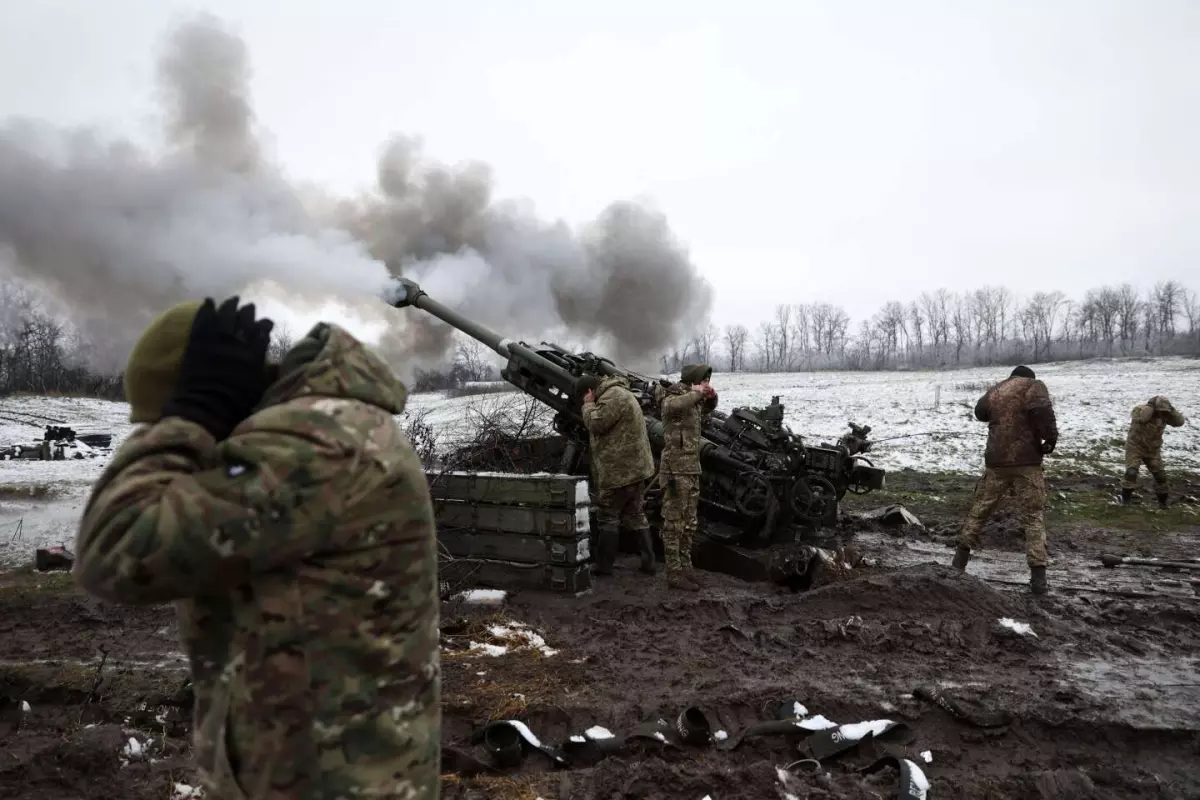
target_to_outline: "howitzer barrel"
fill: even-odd
[[[385,301],[397,308],[415,307],[425,311],[480,342],[506,359],[510,357],[510,341],[490,329],[463,316],[433,299],[414,282],[403,278],[398,278],[395,283],[384,296]]]
[[[575,396],[577,377],[524,343],[510,340],[432,299],[413,281],[399,277],[382,298],[396,308],[416,307],[432,315],[483,344],[507,360],[509,364],[500,372],[503,378],[520,390],[545,403],[558,412],[565,413],[578,420],[578,399],[571,399]]]

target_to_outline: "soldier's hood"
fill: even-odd
[[[631,386],[626,378],[616,375],[605,377],[598,385],[595,393],[597,398],[604,394],[606,391],[615,386],[627,389]]]
[[[319,323],[285,355],[277,368],[278,376],[265,392],[259,407],[274,405],[299,397],[320,396],[354,399],[377,406],[395,415],[404,411],[408,390],[384,361],[345,329],[330,323]]]
[[[698,384],[711,377],[712,367],[705,364],[690,364],[682,366],[680,374],[680,381],[689,384]]]

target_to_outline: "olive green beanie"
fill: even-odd
[[[125,398],[130,403],[130,422],[135,423],[153,423],[161,418],[162,410],[175,388],[194,319],[202,301],[188,301],[172,307],[151,322],[133,348],[124,375]]]

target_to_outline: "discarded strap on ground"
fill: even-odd
[[[492,762],[490,768],[468,754],[453,749],[448,760],[451,770],[459,768],[472,774],[485,770],[504,770],[519,766],[527,750],[536,750],[547,756],[555,766],[564,768],[591,766],[639,741],[654,743],[673,749],[714,744],[721,750],[734,750],[748,738],[772,735],[796,736],[804,740],[795,744],[796,749],[807,757],[794,762],[787,769],[801,765],[820,767],[822,761],[836,757],[868,741],[889,739],[907,733],[906,744],[912,741],[911,730],[906,723],[883,719],[841,724],[830,721],[822,715],[812,715],[800,701],[789,700],[775,705],[773,720],[757,723],[722,742],[724,731],[714,731],[705,713],[696,706],[688,706],[672,721],[664,717],[656,717],[639,724],[624,737],[615,735],[603,727],[594,726],[581,735],[572,735],[558,748],[546,745],[522,721],[506,720],[489,723],[472,735],[471,744],[483,744]],[[924,790],[914,794],[919,786],[929,787],[924,773],[912,762],[893,755],[875,761],[867,770],[876,771],[893,762],[899,771],[901,784],[899,797],[920,800],[925,797]],[[943,707],[956,708],[954,701],[945,700]],[[928,696],[931,690],[922,689],[913,694]]]
[[[913,761],[892,755],[886,755],[861,770],[865,775],[877,772],[888,766],[894,766],[899,771],[899,785],[897,800],[926,800],[930,784],[923,770]]]
[[[923,686],[914,690],[913,695],[942,709],[958,720],[979,728],[999,728],[1011,724],[1012,716],[1006,712],[989,711],[969,708],[968,704],[949,696],[944,692],[931,686]]]

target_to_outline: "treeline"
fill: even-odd
[[[681,364],[699,360],[730,371],[782,372],[843,369],[850,370],[931,369],[1085,359],[1100,356],[1200,355],[1200,295],[1176,281],[1165,281],[1142,293],[1130,284],[1095,288],[1074,299],[1060,291],[1039,292],[1022,299],[1004,287],[988,287],[957,294],[943,289],[925,293],[911,302],[888,301],[875,315],[854,327],[845,309],[829,304],[781,304],[753,330],[739,323],[720,329],[712,325],[660,358],[663,372],[676,372]]]
[[[929,369],[1070,360],[1102,356],[1200,355],[1200,294],[1176,281],[1164,281],[1143,292],[1128,284],[1095,288],[1074,299],[1061,291],[1039,292],[1023,299],[1004,287],[987,287],[960,294],[938,289],[907,303],[892,301],[855,326],[844,308],[830,304],[779,304],[754,330],[739,324],[720,329],[711,325],[659,359],[663,373],[677,372],[681,364],[701,360],[723,370],[769,372],[845,369],[852,370]],[[0,285],[0,393],[75,394],[121,400],[122,376],[92,369],[88,343],[35,293],[10,281]],[[497,379],[497,370],[490,352],[472,340],[460,338],[451,360],[441,368],[416,372],[413,391],[445,390]],[[289,331],[276,329],[272,355],[278,357],[292,344]]]
[[[96,374],[88,368],[87,345],[77,331],[51,312],[37,295],[11,282],[4,282],[0,287],[0,396],[17,393],[50,394],[74,394],[122,400],[123,392],[120,375]]]

